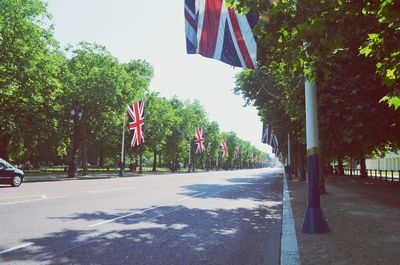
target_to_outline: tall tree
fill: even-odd
[[[60,92],[61,87],[58,78],[60,74],[60,66],[63,62],[63,57],[59,52],[57,43],[54,39],[52,28],[43,26],[48,23],[49,15],[43,2],[39,0],[24,1],[12,0],[2,0],[0,4],[0,113],[1,124],[0,143],[0,157],[15,159],[34,157],[45,153],[38,153],[47,141],[56,142],[54,129],[58,127],[56,118],[59,107],[54,100]],[[47,150],[47,154],[55,155],[56,150]]]

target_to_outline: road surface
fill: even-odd
[[[0,187],[0,264],[176,264],[279,264],[282,215],[282,170],[269,169],[225,171],[184,174],[166,174],[107,179],[29,183],[25,183],[19,188]]]

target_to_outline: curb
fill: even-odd
[[[300,265],[300,260],[295,228],[294,219],[291,206],[287,180],[285,174],[283,176],[283,208],[282,227],[281,242],[281,246],[280,265]]]

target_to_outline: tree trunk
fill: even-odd
[[[326,192],[325,181],[325,175],[326,171],[325,169],[327,162],[326,156],[325,147],[322,141],[320,141],[320,152],[319,175],[320,173],[319,180],[319,190],[321,195],[328,193]]]
[[[139,158],[139,174],[142,174],[143,170],[142,172],[142,155],[144,154],[140,153]]]
[[[208,153],[205,154],[206,158],[206,171],[209,171],[210,167],[210,165],[209,156],[206,154]]]
[[[157,157],[157,152],[158,151],[154,150],[153,165],[152,171],[155,172],[156,172]]]
[[[291,156],[290,167],[290,173],[292,178],[297,177],[296,170],[297,165],[296,156],[297,155],[296,152],[295,145],[296,147],[294,140],[291,144],[291,151],[290,158]]]
[[[350,175],[352,178],[353,174],[353,170],[352,172],[353,168],[353,165],[352,160],[351,158],[349,162],[350,166],[349,164],[350,171]]]
[[[158,158],[158,167],[160,168],[162,165],[161,166],[162,160],[161,161],[161,156],[159,153]]]
[[[88,166],[87,153],[87,149],[86,132],[85,125],[83,125],[83,134],[82,151],[82,167],[83,169],[82,176],[86,176],[88,173]]]
[[[175,173],[178,169],[178,155],[175,156],[174,165],[174,171]]]
[[[98,166],[99,168],[103,168],[104,166],[104,153],[102,147],[100,147],[99,154]]]
[[[362,150],[360,153],[360,178],[364,179],[368,178],[366,166],[365,155],[364,151]]]
[[[0,157],[8,161],[9,159],[9,150],[8,150],[11,137],[9,136],[11,135],[6,132],[4,132],[1,134],[0,143]]]
[[[306,179],[306,152],[305,147],[303,144],[299,143],[299,167],[300,173],[299,171],[300,176],[299,181],[305,181]]]
[[[338,174],[342,176],[344,175],[343,159],[341,158],[339,158],[338,161]]]

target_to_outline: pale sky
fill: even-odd
[[[241,138],[250,142],[262,151],[271,152],[270,148],[260,142],[261,136],[262,124],[254,107],[243,107],[244,101],[241,97],[233,94],[232,90],[234,86],[234,75],[240,72],[240,68],[235,69],[224,63],[197,55],[186,55],[183,8],[184,0],[84,0],[48,0],[48,9],[53,17],[51,22],[55,27],[55,36],[64,48],[68,44],[74,45],[82,41],[95,42],[104,46],[117,58],[122,62],[127,62],[134,59],[145,59],[154,67],[155,76],[150,86],[150,90],[159,92],[161,96],[168,98],[176,95],[181,99],[199,100],[205,108],[208,113],[209,120],[218,122],[222,131],[234,131]]]

